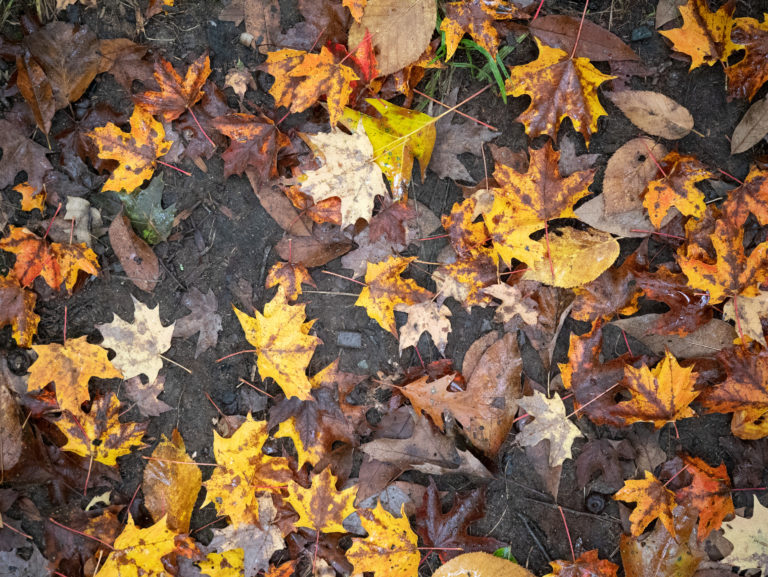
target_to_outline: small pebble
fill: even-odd
[[[362,349],[362,336],[360,333],[351,331],[340,331],[337,336],[337,346],[354,349]]]
[[[368,370],[369,366],[366,360],[364,359],[357,364],[358,368],[362,369],[363,370]]]
[[[631,41],[639,41],[648,39],[652,37],[653,33],[649,27],[645,26],[640,26],[632,30],[631,37]]]

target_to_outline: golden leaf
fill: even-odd
[[[134,523],[133,518],[129,515],[127,524],[115,541],[112,550],[101,568],[94,577],[161,577],[167,574],[163,558],[173,552],[176,548],[175,538],[177,534],[168,528],[165,517],[146,529],[139,529]]]
[[[624,487],[614,495],[614,499],[626,502],[637,502],[637,506],[630,515],[631,531],[634,537],[640,536],[646,528],[654,519],[658,518],[667,530],[674,536],[675,532],[675,524],[672,512],[676,506],[674,493],[668,489],[649,471],[645,471],[645,480],[629,480],[625,481]]]
[[[322,532],[346,532],[342,524],[343,520],[355,511],[354,503],[358,488],[354,486],[339,492],[336,487],[338,479],[327,467],[322,472],[313,476],[310,488],[304,488],[293,480],[287,485],[288,496],[285,500],[290,504],[299,515],[299,520],[295,523],[297,527],[305,527]]]
[[[676,152],[672,152],[658,162],[666,175],[648,183],[643,204],[648,211],[650,220],[656,228],[660,228],[669,209],[673,206],[686,216],[701,218],[706,210],[705,198],[703,192],[696,187],[696,183],[713,177],[712,173],[700,162],[693,156],[681,155]]]

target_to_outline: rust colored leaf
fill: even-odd
[[[730,221],[732,227],[738,229],[744,225],[749,215],[753,214],[761,226],[768,226],[768,171],[756,165],[752,165],[748,174],[744,179],[742,184],[728,193],[728,197],[722,206],[723,216]]]
[[[99,158],[119,161],[119,166],[112,173],[102,188],[102,192],[112,191],[132,193],[151,177],[156,166],[156,159],[168,153],[172,144],[164,139],[165,131],[162,125],[152,117],[148,110],[136,105],[130,118],[131,133],[127,133],[111,122],[102,127],[97,127],[89,134],[97,147]]]
[[[703,164],[694,157],[672,152],[658,162],[666,176],[649,182],[645,194],[644,205],[648,211],[651,222],[656,228],[660,227],[669,209],[673,206],[679,210],[683,215],[699,218],[703,216],[706,209],[704,194],[696,187],[696,183],[710,178],[714,176]]]
[[[384,236],[390,243],[406,245],[407,221],[417,217],[417,212],[412,204],[402,201],[392,203],[372,217],[369,223],[369,235],[370,241],[374,243]]]
[[[310,275],[306,267],[300,264],[295,264],[287,262],[278,262],[270,269],[265,282],[265,288],[271,288],[277,286],[282,286],[285,292],[287,300],[291,302],[295,301],[302,293],[301,284],[307,284],[316,288],[315,282]]]
[[[691,367],[682,368],[674,357],[667,351],[660,363],[652,370],[645,365],[639,368],[627,366],[623,383],[633,396],[631,400],[619,403],[614,410],[614,414],[623,417],[626,423],[643,422],[653,422],[656,428],[660,428],[669,422],[696,416],[695,412],[688,406],[700,394],[693,389],[698,376]]]
[[[94,400],[88,415],[78,411],[77,415],[65,411],[56,423],[67,439],[67,444],[61,449],[112,466],[117,465],[117,458],[126,455],[143,446],[141,440],[146,431],[147,423],[120,422],[120,402],[114,392]]]
[[[338,480],[328,467],[318,474],[313,475],[310,488],[305,488],[294,481],[290,481],[287,488],[288,496],[286,500],[299,515],[299,519],[296,523],[296,527],[306,527],[316,531],[329,533],[346,531],[341,522],[355,511],[354,503],[357,492],[356,486],[340,491],[336,488]]]
[[[130,220],[126,215],[120,213],[113,221],[109,228],[109,237],[111,246],[130,281],[141,290],[148,292],[152,292],[160,279],[159,262],[152,248],[142,239],[137,236],[133,230]]]
[[[679,10],[683,18],[683,26],[669,31],[660,31],[660,33],[672,42],[676,51],[684,53],[691,57],[691,63],[690,70],[705,64],[709,66],[719,61],[725,64],[731,54],[739,48],[732,42],[731,35],[733,24],[732,16],[735,8],[735,2],[729,1],[715,12],[710,11],[707,0],[688,0],[687,5],[680,6]]]
[[[39,63],[27,52],[22,56],[16,58],[17,74],[17,84],[19,91],[27,102],[31,109],[38,127],[45,135],[50,131],[52,118],[55,112],[55,107],[52,88],[48,79]]]
[[[413,280],[399,277],[416,257],[405,258],[393,256],[379,263],[369,263],[367,269],[365,277],[366,284],[354,305],[365,308],[369,316],[378,322],[380,326],[398,338],[394,314],[395,304],[411,304],[423,301],[432,297],[432,293],[421,287]]]
[[[40,317],[34,311],[37,296],[34,292],[23,288],[12,273],[8,273],[5,277],[0,277],[0,326],[11,325],[13,337],[19,347],[29,348],[36,333]]]
[[[559,49],[571,54],[577,37],[579,42],[574,56],[597,61],[616,61],[639,60],[638,56],[617,36],[604,28],[593,23],[588,19],[583,19],[577,17],[557,14],[551,14],[537,18],[531,22],[530,29],[536,38],[548,46]]]
[[[609,269],[592,282],[574,289],[575,297],[572,313],[573,319],[592,323],[599,318],[605,321],[620,315],[630,315],[638,311],[638,301],[642,293],[637,281],[634,269],[636,260],[631,256],[624,261],[620,267]]]
[[[495,58],[497,54],[499,41],[499,35],[494,25],[495,20],[526,19],[530,16],[516,7],[513,3],[505,0],[471,0],[463,2],[450,2],[445,5],[445,16],[439,29],[445,33],[446,53],[446,61],[450,60],[454,54],[464,34],[470,34],[474,41]]]
[[[153,115],[160,115],[165,122],[177,119],[180,115],[200,100],[203,96],[202,88],[211,72],[209,54],[203,54],[193,63],[188,68],[184,78],[178,74],[171,63],[161,58],[155,63],[154,76],[160,88],[160,91],[149,91],[134,97],[136,102]]]
[[[734,98],[745,98],[752,100],[762,86],[768,79],[768,66],[765,61],[768,57],[768,16],[764,15],[762,24],[755,18],[735,18],[732,33],[732,39],[735,44],[745,48],[745,57],[738,62],[725,68],[729,97]]]
[[[272,121],[264,115],[255,116],[250,114],[234,113],[214,119],[213,124],[218,131],[230,138],[230,146],[221,154],[224,161],[224,179],[232,175],[241,175],[248,167],[252,167],[261,180],[265,182],[278,176],[277,169],[277,154],[280,149],[290,145],[290,139],[278,130]]]
[[[712,467],[698,457],[684,456],[683,460],[687,467],[687,472],[691,474],[693,478],[691,484],[677,491],[676,496],[678,502],[682,505],[698,511],[699,519],[697,535],[700,542],[707,538],[711,531],[719,529],[724,519],[735,512],[731,494],[731,482],[724,463],[716,467]]]
[[[607,114],[598,99],[597,90],[600,84],[615,77],[603,74],[592,65],[587,58],[570,58],[570,54],[557,48],[551,48],[536,39],[539,52],[537,60],[527,64],[512,67],[506,83],[507,94],[516,97],[527,95],[531,96],[532,102],[518,119],[523,123],[530,138],[535,138],[543,134],[549,135],[554,139],[562,121],[569,116],[576,131],[583,135],[588,146],[591,134],[597,131],[598,118]]]
[[[32,347],[38,357],[29,369],[28,391],[32,392],[43,388],[51,382],[55,383],[57,400],[61,409],[76,415],[81,415],[81,405],[90,399],[88,383],[93,376],[101,379],[122,378],[122,373],[114,367],[107,357],[107,350],[98,345],[88,343],[85,336],[73,339],[69,339],[62,345],[54,343]]]
[[[617,573],[619,566],[605,559],[601,560],[598,555],[598,550],[594,549],[586,552],[573,561],[562,560],[550,561],[553,571],[544,577],[617,577]]]
[[[630,521],[632,525],[632,533],[633,537],[639,537],[645,529],[657,517],[668,531],[675,537],[675,524],[672,512],[676,506],[675,496],[673,492],[665,487],[651,472],[645,470],[645,478],[641,480],[627,480],[623,488],[614,495],[614,499],[626,502],[636,502],[637,506],[630,515]]]

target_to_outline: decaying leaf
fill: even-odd
[[[637,210],[643,210],[643,199],[642,194],[645,190],[647,185],[659,173],[655,160],[666,157],[667,151],[663,145],[648,138],[636,138],[622,145],[609,159],[606,169],[603,182],[603,195],[605,199],[605,214],[610,216]]]
[[[494,25],[493,20],[526,19],[528,15],[520,10],[511,2],[504,0],[471,0],[467,2],[450,2],[445,5],[446,16],[441,23],[440,30],[445,33],[446,55],[446,61],[451,59],[465,33],[470,34],[475,42],[489,53],[494,59],[497,55],[499,40],[499,35]]]
[[[601,560],[598,556],[598,550],[594,549],[584,553],[576,559],[571,561],[563,560],[551,561],[552,572],[543,577],[554,577],[558,576],[567,577],[616,577],[619,566],[605,559]]]
[[[3,154],[0,160],[0,187],[4,188],[13,184],[17,174],[22,171],[26,171],[28,184],[35,190],[42,190],[45,174],[54,169],[45,156],[53,152],[29,138],[19,130],[17,126],[5,119],[0,119],[0,148]]]
[[[122,203],[126,214],[130,219],[134,228],[147,243],[154,245],[167,240],[173,228],[176,214],[176,205],[174,204],[166,208],[162,207],[162,195],[165,184],[161,174],[154,177],[146,188],[137,190],[131,194],[116,193]]]
[[[9,471],[16,465],[20,458],[23,450],[21,422],[19,420],[19,415],[17,403],[11,392],[3,382],[0,382],[0,471]]]
[[[124,391],[129,400],[135,403],[142,415],[149,417],[157,416],[173,408],[157,398],[164,390],[165,376],[160,374],[154,381],[150,381],[144,384],[140,376],[136,376],[126,380],[124,384]]]
[[[629,502],[634,502],[638,503],[630,516],[630,521],[632,525],[632,535],[637,538],[653,520],[658,518],[668,531],[675,537],[675,525],[674,518],[672,513],[676,506],[674,493],[665,486],[649,471],[645,471],[645,478],[641,480],[627,480],[623,488],[614,495],[614,499]]]
[[[721,463],[718,467],[711,467],[704,460],[694,457],[684,456],[683,459],[688,471],[692,476],[692,483],[676,492],[676,499],[684,506],[691,507],[699,512],[699,520],[697,533],[699,541],[703,541],[714,530],[719,529],[724,519],[730,516],[735,510],[731,496],[731,483],[725,465]]]
[[[189,67],[183,79],[176,71],[171,63],[161,58],[156,61],[154,72],[155,79],[161,91],[149,91],[135,97],[135,101],[152,115],[158,115],[166,122],[177,119],[180,115],[190,108],[203,97],[202,89],[211,71],[209,55],[204,53],[193,63]]]
[[[544,440],[549,440],[549,463],[551,467],[556,467],[562,464],[567,458],[571,458],[571,447],[575,439],[582,436],[581,431],[567,418],[565,408],[561,398],[556,394],[550,399],[535,390],[533,396],[518,398],[518,405],[535,419],[526,425],[516,437],[516,441],[523,446],[533,446]]]
[[[540,16],[531,21],[529,28],[534,35],[544,44],[564,51],[577,57],[587,58],[594,61],[626,61],[639,60],[638,56],[619,37],[589,20],[563,14],[551,14],[544,16]]]
[[[755,18],[734,18],[734,26],[732,30],[732,41],[738,46],[746,48],[744,58],[724,69],[728,78],[728,88],[730,97],[753,99],[761,87],[768,79],[768,68],[765,64],[765,60],[768,55],[768,19],[764,13],[762,24]]]
[[[265,281],[265,287],[270,288],[280,285],[284,290],[288,301],[293,302],[302,294],[301,284],[307,284],[311,286],[316,287],[315,283],[306,267],[302,265],[288,262],[278,262],[270,269]]]
[[[420,337],[424,332],[428,332],[436,348],[443,354],[448,341],[448,336],[451,331],[450,308],[430,300],[412,304],[397,304],[394,310],[407,313],[408,319],[405,325],[400,329],[399,346],[400,353],[409,346],[417,347]]]
[[[290,144],[289,138],[282,133],[269,118],[263,115],[256,116],[242,113],[233,113],[213,119],[213,124],[218,131],[230,138],[230,146],[221,154],[225,164],[224,175],[225,179],[232,175],[241,175],[248,167],[252,167],[263,183],[277,176],[277,152]]]
[[[757,496],[753,496],[753,512],[751,518],[737,517],[733,520],[724,523],[725,530],[724,535],[734,546],[733,550],[723,561],[730,564],[735,565],[742,569],[755,568],[766,571],[768,567],[768,549],[766,545],[768,541],[768,507],[763,506],[758,500]]]
[[[505,323],[512,321],[515,317],[519,317],[526,325],[536,325],[538,317],[538,313],[536,303],[529,298],[523,297],[522,293],[518,287],[504,283],[499,283],[485,288],[484,287],[483,292],[500,300],[501,304],[496,309],[494,317],[494,322]]]
[[[656,228],[660,228],[668,210],[673,206],[685,215],[700,218],[705,214],[706,206],[703,192],[696,187],[697,183],[714,176],[700,161],[693,157],[672,152],[662,159],[657,159],[663,176],[648,183],[643,204],[648,211],[650,219]]]
[[[336,488],[338,480],[328,467],[321,472],[312,476],[310,488],[305,488],[294,481],[289,482],[287,488],[288,496],[286,500],[299,515],[299,519],[295,524],[299,527],[306,527],[321,532],[346,532],[341,522],[355,511],[354,503],[358,488],[354,486],[340,491]]]
[[[290,305],[282,287],[278,287],[278,291],[272,301],[265,305],[263,315],[255,310],[253,318],[233,307],[244,330],[246,339],[255,348],[259,373],[263,379],[270,377],[282,388],[287,397],[295,396],[302,400],[310,400],[312,386],[306,374],[307,367],[317,345],[321,343],[319,338],[309,333],[314,321],[305,322],[305,304]]]
[[[280,8],[278,0],[234,0],[222,9],[219,15],[220,20],[233,22],[236,26],[245,21],[245,31],[253,37],[252,46],[274,46],[280,33]]]
[[[12,330],[13,337],[19,347],[29,348],[36,333],[40,317],[34,311],[37,296],[34,292],[23,288],[13,274],[9,272],[6,276],[0,278],[0,327],[10,325]]]
[[[190,310],[190,314],[176,320],[173,334],[174,338],[187,338],[199,332],[195,354],[195,358],[207,350],[216,346],[218,339],[218,334],[222,328],[220,315],[216,314],[218,306],[216,296],[210,288],[205,295],[194,287],[182,297],[182,304]]]
[[[163,326],[160,318],[159,305],[151,309],[132,296],[134,307],[134,321],[130,324],[115,314],[112,323],[97,324],[96,327],[104,337],[103,346],[112,349],[117,353],[112,363],[123,375],[126,379],[143,374],[152,382],[156,380],[159,372],[163,365],[162,354],[169,349],[175,325]]]
[[[158,259],[151,247],[143,240],[136,235],[132,228],[130,219],[122,213],[116,216],[109,228],[109,235],[110,243],[128,278],[137,287],[146,292],[152,292],[160,279],[160,267]]]

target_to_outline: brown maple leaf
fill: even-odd
[[[24,134],[12,123],[5,119],[0,119],[0,147],[2,151],[2,157],[0,161],[0,187],[5,188],[13,184],[17,174],[22,171],[27,172],[27,182],[36,190],[42,190],[46,174],[54,168],[45,156],[53,152],[30,139]]]
[[[209,54],[203,54],[188,68],[184,78],[178,74],[171,63],[161,58],[155,63],[154,76],[160,88],[160,91],[150,91],[134,97],[135,101],[140,104],[152,115],[160,115],[165,122],[177,119],[184,112],[189,109],[203,97],[202,88],[211,72]]]
[[[218,339],[218,334],[222,328],[220,315],[216,314],[218,305],[216,297],[210,288],[205,295],[194,286],[182,299],[182,304],[190,310],[190,314],[176,320],[173,333],[173,338],[186,338],[195,334],[199,333],[195,354],[195,359],[205,351],[216,346]]]
[[[278,176],[277,169],[277,154],[280,149],[290,145],[290,139],[278,130],[273,121],[263,115],[255,116],[250,114],[234,113],[214,119],[213,124],[218,131],[230,138],[230,146],[221,154],[224,161],[224,179],[232,175],[241,175],[249,167],[253,167],[263,183]]]
[[[636,537],[640,536],[646,528],[654,519],[658,518],[667,530],[674,536],[676,531],[672,511],[676,508],[675,494],[664,486],[650,471],[645,471],[645,480],[627,480],[623,488],[614,495],[614,499],[629,502],[636,502],[637,506],[630,515],[630,521],[632,525],[632,535]]]
[[[549,561],[553,571],[543,577],[617,577],[617,573],[619,566],[605,559],[601,560],[598,555],[598,549],[585,552],[577,558],[571,561],[563,560]]]

